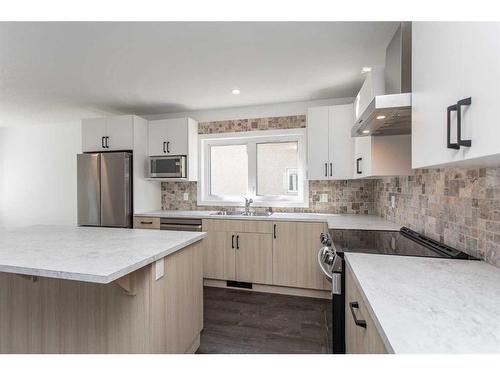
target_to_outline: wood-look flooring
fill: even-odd
[[[248,353],[271,354],[318,354],[331,352],[331,301],[327,300],[274,294],[252,292],[243,290],[204,287],[204,329],[201,335],[201,343],[197,353],[204,354],[244,354]]]

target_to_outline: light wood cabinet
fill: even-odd
[[[497,166],[500,161],[500,128],[498,124],[498,104],[500,100],[500,24],[495,22],[413,22],[412,30],[412,168],[424,168],[428,167],[484,165],[489,163]],[[461,114],[461,140],[471,140],[470,146],[461,145],[448,147],[448,141],[454,145],[458,142],[458,114]],[[471,97],[471,103],[454,109],[458,102]],[[448,107],[450,107],[450,116],[448,120]],[[450,134],[448,135],[448,121],[450,126]]]
[[[345,281],[346,285],[345,308],[345,332],[346,354],[386,354],[387,350],[367,309],[362,296],[355,282],[351,267],[346,264],[346,277]]]
[[[270,234],[256,233],[236,233],[236,281],[249,282],[263,284],[271,284],[273,280],[273,256],[272,237]]]
[[[228,220],[204,219],[202,223],[203,231],[207,231],[208,235],[204,242],[204,248],[203,265],[205,278],[268,284],[272,282],[272,223],[264,221],[244,220]]]
[[[134,219],[134,225],[133,227],[137,229],[160,229],[160,218],[158,217],[147,217],[135,216]]]
[[[284,286],[310,289],[329,290],[331,286],[320,269],[317,263],[317,255],[318,251],[321,246],[320,239],[320,234],[328,229],[326,223],[294,222],[273,222],[275,232],[273,235],[273,284]]]
[[[353,151],[353,141],[350,132],[354,122],[353,114],[354,112],[352,104],[343,105],[316,107],[309,108],[307,118],[308,146],[308,180],[324,180],[347,179],[352,178],[351,159]]]

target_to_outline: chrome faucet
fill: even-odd
[[[245,201],[245,215],[248,215],[249,213],[250,206],[253,202],[253,199],[252,198],[248,198],[244,197]]]

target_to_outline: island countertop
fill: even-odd
[[[41,225],[9,229],[0,228],[0,272],[28,275],[107,284],[138,269],[156,261],[204,238],[206,233],[200,232],[158,231],[135,229]]]
[[[482,261],[463,260],[354,253],[346,253],[346,261],[353,271],[355,282],[360,290],[367,308],[388,351],[396,353],[500,353],[500,269]]]

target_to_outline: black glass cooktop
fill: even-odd
[[[335,249],[340,253],[347,252],[354,252],[395,255],[450,258],[461,259],[475,259],[465,253],[422,235],[403,226],[400,231],[383,231],[361,230],[329,230]]]

